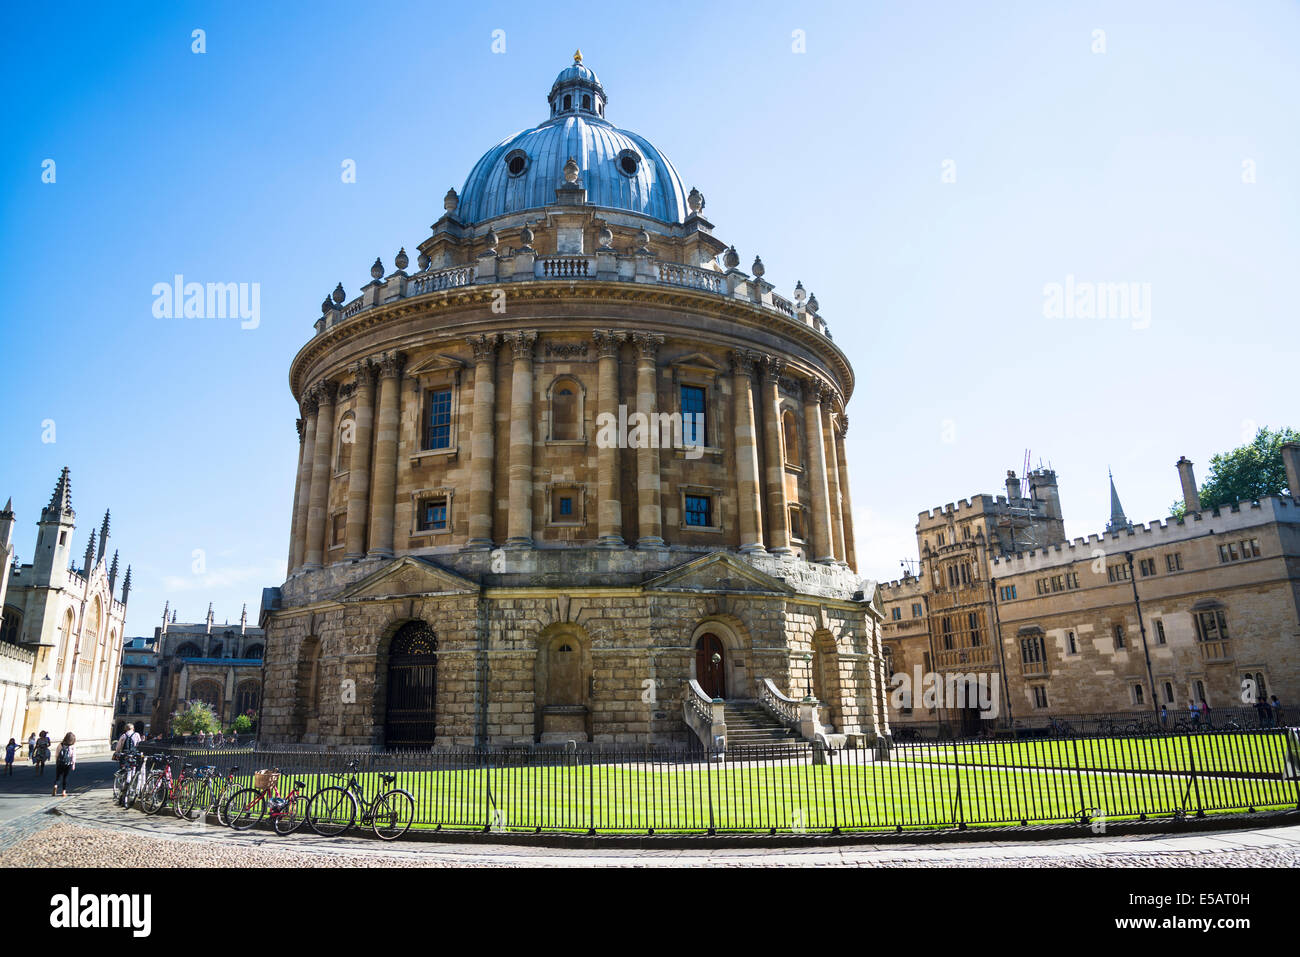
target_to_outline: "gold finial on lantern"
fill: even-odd
[[[583,57],[580,49],[576,49],[574,56],[574,60],[575,64],[582,64]]]

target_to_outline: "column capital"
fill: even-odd
[[[317,398],[320,405],[332,405],[336,399],[339,389],[338,383],[328,380],[323,380],[317,384],[316,389]]]
[[[764,379],[770,383],[778,383],[784,370],[786,363],[784,359],[776,356],[764,355],[762,358]]]
[[[849,426],[849,419],[846,413],[840,413],[838,417],[840,425],[840,436],[844,438],[847,434]]]
[[[834,391],[830,384],[817,377],[811,377],[804,381],[804,395],[810,401],[819,405],[828,404],[830,399],[834,395]]]
[[[396,378],[400,376],[404,367],[407,358],[405,353],[400,352],[386,352],[382,354],[375,360],[379,368],[379,373],[382,378]]]
[[[317,414],[319,405],[317,390],[314,385],[303,392],[300,407],[304,418],[313,417]]]
[[[295,420],[295,425],[300,444],[304,441],[304,430],[305,424],[303,418],[300,417]]]
[[[373,386],[379,370],[373,360],[367,358],[356,361],[352,366],[351,370],[355,376],[356,386],[360,388]]]
[[[651,333],[634,333],[632,338],[638,349],[640,358],[654,360],[657,356],[659,348],[664,344],[666,338],[662,335]]]
[[[537,331],[523,331],[510,334],[506,334],[505,339],[513,350],[514,360],[532,359],[534,345],[538,336]]]
[[[467,337],[467,342],[471,346],[475,361],[480,362],[491,361],[495,359],[496,352],[501,340],[497,333],[490,333]]]
[[[731,368],[734,375],[752,377],[762,358],[759,353],[748,350],[733,350],[730,356]]]
[[[594,330],[593,339],[597,346],[599,358],[618,358],[620,346],[628,339],[627,333],[612,330]]]

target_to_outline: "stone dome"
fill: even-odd
[[[470,225],[518,212],[556,204],[556,189],[565,183],[564,166],[571,156],[579,166],[579,185],[586,190],[586,205],[632,212],[665,223],[683,223],[687,214],[686,191],[674,166],[653,144],[639,134],[616,128],[604,119],[606,93],[595,73],[581,63],[581,53],[575,54],[575,63],[559,72],[548,96],[552,116],[541,125],[515,133],[487,151],[473,167],[461,191],[455,218]]]

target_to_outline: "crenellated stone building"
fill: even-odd
[[[242,610],[239,625],[216,625],[211,602],[203,622],[178,622],[169,602],[164,607],[161,625],[154,628],[152,645],[156,652],[157,692],[149,721],[151,729],[161,731],[169,729],[173,718],[188,702],[198,700],[210,705],[223,726],[229,725],[241,714],[260,713],[263,690],[263,668],[267,637],[262,627],[248,625],[247,606]]]
[[[378,259],[360,295],[348,303],[341,284],[323,304],[315,335],[293,359],[289,379],[302,413],[288,580],[265,593],[262,620],[268,636],[263,738],[387,748],[562,741],[679,744],[716,735],[729,709],[755,709],[768,684],[782,698],[803,698],[812,685],[821,691],[816,728],[804,722],[801,735],[874,735],[884,721],[875,584],[857,576],[845,444],[853,371],[801,284],[791,300],[777,294],[757,256],[749,273],[703,215],[705,200],[646,139],[605,121],[605,88],[578,55],[549,91],[549,118],[486,152],[419,247],[419,271],[408,275],[405,249],[388,273]]]
[[[107,510],[98,533],[91,529],[81,568],[72,567],[72,544],[76,515],[72,507],[69,469],[63,468],[48,505],[41,513],[32,563],[17,565],[12,541],[15,518],[11,499],[0,513],[0,735],[25,741],[30,733],[46,730],[55,741],[70,731],[78,737],[78,755],[96,755],[109,748],[127,602],[132,573],[128,566],[117,598],[119,567],[118,554],[107,557],[110,517]]]
[[[980,496],[920,514],[917,529],[922,575],[882,585],[883,636],[891,672],[997,674],[1002,690],[998,722],[1084,713],[1154,714],[1161,705],[1180,718],[1192,702],[1207,702],[1213,709],[1249,707],[1249,692],[1278,696],[1285,706],[1300,701],[1300,501],[1291,490],[1300,487],[1300,445],[1284,448],[1289,490],[1284,494],[1202,511],[1190,461],[1177,463],[1188,514],[1144,526],[1128,521],[1111,481],[1111,516],[1104,533],[1070,541],[1064,537],[1054,479],[1045,487],[1030,475],[1031,496],[1022,499],[1014,473],[1008,473],[1009,496]],[[914,700],[912,709],[893,708],[893,724],[941,721],[968,733],[981,729],[974,709],[926,708]]]

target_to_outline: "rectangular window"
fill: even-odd
[[[707,446],[706,397],[706,391],[702,387],[682,385],[681,390],[681,407],[683,440],[686,445],[699,446]]]
[[[802,541],[804,537],[803,531],[802,512],[801,508],[796,505],[792,505],[789,510],[790,536],[794,539]]]
[[[451,448],[451,389],[430,390],[427,395],[427,410],[424,449],[429,450]]]
[[[1036,584],[1037,594],[1041,596],[1046,593],[1046,589],[1047,579],[1037,579]]]
[[[981,644],[981,634],[979,624],[979,615],[973,612],[968,614],[968,627],[970,634],[970,641],[971,647],[979,647]]]
[[[685,522],[686,526],[712,527],[711,506],[713,501],[707,496],[685,495]]]
[[[1181,553],[1173,553],[1165,555],[1166,561],[1167,571],[1172,572],[1182,570],[1183,566],[1181,558]]]
[[[1139,564],[1140,572],[1143,577],[1148,577],[1156,574],[1156,567],[1154,559],[1148,558],[1141,559]]]
[[[1011,600],[1016,598],[1016,585],[1009,585],[1007,586],[1000,586],[1000,596],[1002,600]]]
[[[1028,664],[1040,662],[1045,660],[1045,646],[1042,636],[1021,639],[1022,662]]]
[[[1130,572],[1126,563],[1121,563],[1108,566],[1108,578],[1111,583],[1130,580]]]
[[[894,607],[892,610],[892,619],[896,621],[902,619],[902,611],[900,607]]]
[[[1033,691],[1034,705],[1036,709],[1044,709],[1048,707],[1047,694],[1045,686],[1034,686],[1032,690]]]
[[[1224,640],[1228,638],[1225,613],[1222,609],[1201,612],[1196,615],[1197,634],[1200,641],[1211,641]]]
[[[1245,540],[1241,542],[1242,550],[1242,554],[1243,558],[1255,557],[1259,557],[1261,553],[1258,539]]]
[[[923,607],[921,603],[912,603],[912,617],[917,618],[921,617],[923,613]]]
[[[1058,575],[1051,578],[1051,589],[1054,593],[1064,590],[1064,576]]]
[[[417,528],[421,531],[439,531],[447,529],[447,500],[444,496],[422,500],[419,504]]]
[[[953,644],[952,626],[950,617],[944,617],[941,622],[942,632],[943,646],[945,650],[953,650]]]
[[[571,496],[562,496],[559,500],[559,507],[558,511],[560,516],[572,516],[573,512],[573,501]]]
[[[341,545],[344,543],[346,532],[346,513],[341,512],[332,517],[331,544],[335,546]]]
[[[1119,624],[1115,624],[1113,629],[1115,648],[1117,650],[1125,648],[1125,638],[1123,626]]]
[[[1139,684],[1135,684],[1133,687],[1133,699],[1135,704],[1144,704],[1144,690],[1143,686]]]
[[[1077,655],[1078,653],[1077,642],[1075,632],[1071,631],[1067,633],[1067,640],[1068,650],[1070,655]]]

